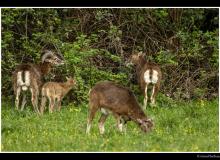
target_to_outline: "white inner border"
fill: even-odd
[[[220,7],[0,7],[0,17],[1,15],[1,9],[4,8],[46,8],[44,9],[51,8],[68,8],[72,9],[77,8],[83,9],[84,8],[138,8],[158,8],[156,9],[163,8],[193,8],[197,9],[202,8],[218,8],[219,10],[219,27],[220,25]],[[206,153],[205,155],[207,156],[207,154],[208,153],[219,153],[220,151],[220,140],[219,142],[219,152],[98,152],[99,151],[95,152],[2,152],[0,146],[0,152],[3,153],[201,153],[197,155],[204,155],[202,153]],[[1,59],[1,55],[2,51],[1,50],[1,43],[0,46],[0,59]],[[219,140],[220,138],[220,122],[219,124]],[[0,106],[0,118],[1,116],[1,104]],[[0,131],[0,137],[1,135],[0,142],[2,142],[1,137],[2,139],[1,133]],[[1,16],[0,18],[0,27],[1,25]],[[220,113],[219,115],[219,123],[220,121]],[[1,38],[1,31],[0,33],[0,40]],[[1,89],[0,91],[0,98],[1,96]],[[219,41],[219,45],[220,47],[220,39]],[[0,79],[1,77],[1,75],[2,71],[0,74]],[[220,106],[218,111],[219,113],[220,108]],[[1,103],[1,98],[0,100],[0,105]],[[1,80],[0,81],[0,86],[1,84]],[[1,125],[0,123],[0,127],[1,129]],[[1,67],[1,65],[0,64],[0,69]],[[213,157],[214,154],[212,154]],[[219,68],[220,70],[220,65]],[[220,90],[219,93],[220,95]],[[219,47],[217,48],[219,49]],[[219,81],[220,83],[220,80]],[[219,101],[220,103],[220,100]],[[2,124],[2,121],[1,122]],[[2,143],[1,144],[2,146]],[[1,61],[0,62],[1,63]]]

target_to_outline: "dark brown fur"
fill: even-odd
[[[126,121],[131,120],[140,125],[141,129],[146,132],[152,127],[152,123],[150,119],[147,118],[147,117],[139,105],[135,97],[131,91],[129,89],[109,81],[104,81],[96,84],[91,90],[89,96],[89,113],[88,120],[87,133],[89,132],[91,124],[97,110],[104,109],[109,112],[110,111],[117,120],[117,122],[118,128],[121,123],[122,125],[122,120]],[[102,113],[102,114],[99,121],[99,125],[101,128],[104,127],[104,123],[108,115],[108,113]],[[104,133],[105,132],[100,129],[100,133]]]

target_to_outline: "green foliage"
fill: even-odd
[[[67,97],[74,100],[78,104],[87,102],[87,93],[92,86],[99,81],[104,80],[112,80],[129,87],[136,88],[136,81],[131,81],[131,77],[135,77],[130,67],[125,67],[125,62],[129,57],[133,51],[137,50],[147,53],[147,59],[160,64],[163,72],[163,81],[161,91],[164,95],[169,94],[172,98],[183,99],[187,97],[191,98],[215,98],[218,93],[217,87],[212,87],[218,85],[218,59],[219,55],[218,42],[218,18],[218,9],[151,9],[147,8],[137,9],[55,9],[8,9],[6,8],[2,10],[2,74],[4,75],[2,79],[2,93],[6,96],[12,96],[11,75],[16,65],[29,62],[39,63],[42,49],[45,48],[59,49],[66,59],[66,65],[57,67],[46,77],[46,81],[65,81],[65,76],[73,75],[79,84]],[[134,93],[139,93],[137,88]],[[199,90],[203,90],[202,95]]]
[[[154,129],[149,134],[144,134],[134,122],[128,122],[126,128],[126,133],[120,133],[115,126],[116,121],[111,115],[107,120],[105,126],[105,135],[99,135],[98,124],[99,114],[98,112],[93,122],[90,135],[85,134],[86,128],[87,110],[86,106],[75,107],[74,105],[63,106],[61,112],[56,112],[50,115],[47,110],[44,115],[40,117],[35,114],[30,106],[22,112],[15,111],[8,103],[2,103],[2,141],[1,145],[2,151],[44,151],[61,151],[65,152],[84,151],[103,152],[107,151],[122,152],[141,152],[139,151],[148,152],[216,152],[219,150],[218,123],[218,99],[210,102],[204,101],[196,101],[188,103],[184,102],[175,102],[162,96],[159,96],[159,105],[155,108],[149,107],[147,110],[147,115],[153,119],[155,124]]]
[[[75,93],[77,98],[79,102],[87,102],[88,98],[88,93],[92,86],[96,84],[98,81],[107,80],[116,81],[114,82],[122,83],[127,80],[127,75],[119,70],[118,72],[113,72],[112,68],[107,66],[103,66],[105,65],[105,61],[109,61],[113,63],[121,63],[121,59],[118,55],[114,55],[105,50],[92,48],[90,46],[93,41],[96,41],[96,36],[92,34],[90,38],[85,35],[81,35],[78,37],[76,37],[76,40],[73,44],[65,43],[62,44],[62,49],[66,51],[64,51],[64,56],[67,61],[66,67],[64,71],[66,75],[70,75],[74,76],[77,82],[77,88]],[[94,64],[94,60],[93,59],[98,57],[104,61],[99,61],[98,64]]]
[[[165,64],[178,65],[178,61],[176,60],[176,56],[170,52],[169,51],[161,50],[157,55],[155,59],[156,60],[158,64]]]

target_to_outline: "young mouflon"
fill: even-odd
[[[76,81],[71,77],[70,78],[66,77],[67,81],[63,83],[52,82],[48,82],[43,85],[42,90],[42,97],[41,102],[40,113],[43,114],[47,99],[48,97],[49,101],[49,112],[52,113],[54,111],[55,107],[59,110],[61,109],[61,102],[62,100],[69,91],[76,85]]]

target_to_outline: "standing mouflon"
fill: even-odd
[[[42,90],[42,97],[41,102],[40,113],[43,114],[47,99],[48,97],[49,101],[49,111],[51,114],[54,110],[54,107],[58,108],[59,111],[61,108],[61,102],[64,97],[76,84],[76,82],[72,77],[68,78],[66,76],[67,81],[63,83],[52,82],[48,82],[43,85]]]
[[[49,73],[51,69],[54,65],[59,65],[64,64],[64,60],[63,58],[60,54],[56,54],[53,52],[49,50],[45,50],[41,58],[41,63],[37,64],[30,63],[18,65],[13,73],[12,77],[13,83],[13,87],[14,93],[16,97],[15,102],[16,108],[18,111],[19,107],[20,97],[21,93],[23,93],[23,97],[22,101],[21,110],[23,110],[26,103],[26,94],[25,92],[29,90],[31,91],[32,96],[31,100],[35,111],[39,113],[38,107],[38,103],[39,91],[41,87],[43,77]]]
[[[144,108],[147,106],[148,96],[147,94],[150,83],[151,84],[153,85],[152,93],[150,98],[152,105],[155,105],[155,101],[156,95],[157,95],[160,88],[160,85],[162,77],[162,73],[160,68],[158,64],[147,62],[145,58],[146,55],[141,52],[140,52],[136,54],[132,54],[129,61],[130,61],[130,63],[135,65],[136,67],[136,72],[138,80],[139,85],[145,97],[144,100]]]

